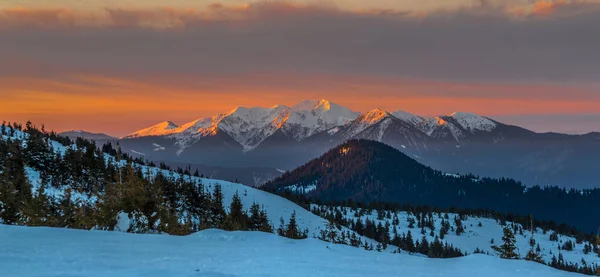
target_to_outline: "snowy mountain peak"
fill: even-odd
[[[255,148],[265,139],[273,134],[277,130],[282,127],[289,117],[289,110],[288,106],[278,105],[270,108],[252,107],[239,107],[230,112],[219,121],[218,128],[226,132],[235,140],[242,145],[245,151],[249,151]]]
[[[170,121],[165,121],[149,127],[148,127],[130,134],[123,137],[124,138],[132,138],[152,136],[161,136],[171,134],[173,130],[177,128],[178,126],[172,122]]]
[[[497,124],[489,119],[472,113],[456,112],[446,116],[438,116],[425,119],[425,120],[417,125],[418,128],[429,136],[441,139],[447,138],[451,138],[460,144],[464,143],[469,134],[473,134],[478,131],[490,132],[496,128]]]
[[[407,112],[400,110],[398,110],[394,112],[393,111],[392,115],[397,118],[407,123],[412,126],[415,126],[425,120],[424,118]]]
[[[329,100],[323,99],[319,100],[304,100],[297,104],[291,107],[292,112],[293,111],[300,111],[315,110],[319,109],[326,110],[330,110],[333,103],[332,104]]]
[[[331,102],[325,99],[321,99],[318,104],[314,109],[321,108],[325,110],[330,110],[331,108]]]
[[[343,125],[359,116],[359,113],[350,110],[346,108],[331,102],[325,99],[319,100],[305,100],[294,106],[290,109],[290,113],[283,130],[284,132],[298,141],[306,138],[316,133],[328,130],[334,127]]]
[[[463,128],[470,132],[479,131],[492,131],[497,126],[496,123],[485,117],[477,115],[472,113],[460,112],[456,112],[449,115],[452,118]]]
[[[461,130],[453,124],[449,122],[442,117],[436,116],[426,118],[420,123],[416,127],[422,131],[429,136],[437,138],[442,138],[451,137],[456,141],[460,142],[464,136]]]
[[[386,127],[401,122],[404,127],[415,127],[430,136],[437,138],[453,137],[459,142],[463,141],[469,134],[474,134],[479,131],[491,131],[495,128],[497,123],[485,117],[469,113],[462,113],[458,112],[447,116],[425,118],[400,110],[391,113],[382,109],[377,108],[362,114],[336,104],[326,99],[303,100],[290,107],[283,105],[277,105],[269,107],[255,107],[239,106],[227,112],[207,118],[203,118],[178,126],[168,121],[140,130],[123,138],[137,138],[149,136],[165,136],[176,140],[175,144],[180,147],[179,152],[208,136],[214,136],[221,132],[229,136],[243,147],[244,151],[253,150],[268,138],[279,132],[284,136],[297,141],[301,141],[316,134],[330,130],[341,130],[335,127],[350,126],[344,132],[346,138],[357,136],[371,126],[379,124],[381,134],[385,133]]]
[[[448,122],[442,118],[437,116],[435,117],[434,118],[434,122],[438,125],[440,126],[448,124]]]
[[[361,122],[366,123],[373,124],[377,123],[382,120],[391,115],[390,113],[384,110],[377,108],[375,109],[370,111],[364,114],[361,118]]]
[[[378,108],[363,114],[351,123],[345,135],[344,134],[345,138],[352,138],[374,125],[387,119],[388,123],[393,116],[388,112],[384,110]]]

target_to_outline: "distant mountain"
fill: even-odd
[[[422,152],[426,150],[428,146],[435,142],[428,136],[415,127],[414,123],[414,119],[404,117],[400,118],[380,109],[375,109],[362,115],[355,120],[348,124],[343,133],[343,140],[354,139],[367,139],[377,141],[385,141],[398,148],[405,149],[409,148],[415,152]]]
[[[424,164],[446,172],[475,174],[493,177],[510,177],[518,179],[529,185],[555,185],[582,188],[600,186],[595,174],[600,170],[600,163],[595,162],[596,158],[593,149],[600,149],[600,134],[570,135],[547,133],[536,133],[517,126],[506,125],[490,118],[470,113],[458,112],[443,116],[423,117],[402,111],[389,112],[378,108],[361,114],[326,100],[306,100],[290,107],[278,105],[269,108],[251,107],[239,107],[228,112],[178,125],[168,121],[131,133],[120,140],[120,146],[132,153],[154,160],[225,167],[264,167],[291,170],[322,154],[339,144],[351,139],[368,139],[386,143]]]
[[[240,183],[253,187],[260,187],[265,183],[280,176],[285,171],[280,169],[265,167],[230,167],[210,166],[198,164],[190,164],[171,162],[165,162],[165,164],[174,169],[179,168],[185,169],[189,168],[191,173],[195,173],[196,169],[201,176],[211,179],[217,179],[231,182]]]
[[[119,138],[108,135],[101,133],[94,133],[88,132],[81,130],[73,130],[69,131],[65,131],[58,134],[65,137],[69,137],[71,139],[75,139],[79,137],[90,140],[99,141],[104,141],[119,140],[117,139]]]
[[[153,136],[159,136],[167,134],[172,130],[177,128],[178,126],[174,124],[175,123],[169,121],[165,121],[149,127],[139,130],[124,137],[125,138],[135,138]]]
[[[168,121],[140,130],[123,137],[123,139],[131,139],[145,137],[163,136],[174,139],[182,152],[191,145],[209,136],[215,136],[221,132],[230,137],[243,147],[244,152],[251,151],[259,145],[267,138],[273,135],[279,130],[287,136],[297,141],[302,140],[316,133],[324,131],[337,126],[343,125],[347,122],[356,118],[359,114],[325,100],[315,101],[306,100],[292,107],[279,105],[268,108],[252,107],[238,107],[229,112],[217,115],[211,118],[200,119],[178,126]]]
[[[541,220],[553,220],[566,223],[587,231],[597,230],[598,222],[588,218],[600,218],[600,189],[581,191],[568,191],[555,187],[546,188],[534,187],[527,188],[519,182],[512,179],[504,179],[481,178],[471,175],[462,175],[450,174],[435,170],[422,164],[390,146],[378,142],[366,140],[350,140],[296,169],[285,173],[280,177],[264,185],[265,189],[279,192],[287,190],[324,202],[353,200],[361,203],[378,202],[418,205],[427,205],[433,207],[448,208],[453,207],[471,209],[484,209],[524,215],[530,214]]]

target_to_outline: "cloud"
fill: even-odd
[[[514,1],[507,4],[490,1],[440,10],[414,11],[399,8],[350,10],[335,4],[301,4],[294,2],[258,2],[246,5],[214,4],[202,6],[124,9],[120,7],[105,7],[91,10],[26,8],[3,9],[0,13],[0,56],[5,62],[0,67],[0,75],[44,75],[65,72],[135,76],[140,75],[187,75],[265,73],[344,75],[460,81],[553,82],[591,82],[600,79],[600,56],[596,54],[600,46],[600,11],[598,2],[566,1],[541,1],[529,4]]]
[[[597,1],[557,0],[541,0],[533,3],[530,9],[529,13],[534,16],[552,16],[556,18],[564,17],[566,16],[570,17],[577,16],[587,16],[597,14],[600,10],[600,5]]]

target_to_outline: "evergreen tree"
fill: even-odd
[[[420,244],[420,249],[419,251],[421,254],[428,255],[430,247],[429,242],[427,240],[426,236],[422,236],[422,238]]]
[[[49,226],[53,227],[58,225],[58,221],[56,217],[53,205],[51,201],[48,197],[45,192],[45,187],[42,183],[38,188],[35,196],[28,204],[27,211],[29,219],[28,225],[33,226]]]
[[[288,238],[295,239],[304,239],[308,237],[308,229],[302,231],[297,224],[296,219],[296,212],[294,211],[291,216],[288,224],[284,226],[284,222],[282,218],[281,221],[281,225],[278,231],[279,234]]]
[[[0,201],[3,207],[0,211],[0,217],[5,224],[26,224],[29,220],[27,217],[26,208],[32,197],[31,186],[28,178],[25,172],[25,159],[22,154],[19,141],[9,143],[7,151],[8,153],[4,161],[3,171],[0,174]]]
[[[343,240],[340,239],[339,236],[337,228],[336,228],[334,223],[330,221],[327,225],[325,230],[321,230],[320,232],[319,239],[325,241],[335,243],[343,243]]]
[[[455,218],[456,231],[456,235],[459,236],[465,231],[462,222],[461,218],[457,215]]]
[[[536,242],[533,236],[533,232],[532,234],[529,243],[530,244],[530,248],[525,258],[525,260],[538,262],[539,263],[545,264],[545,263],[542,258],[542,256],[540,252],[539,246],[538,244],[538,248],[534,250],[534,248],[536,244]]]
[[[504,233],[502,239],[503,243],[501,246],[497,246],[493,245],[491,248],[499,254],[501,258],[506,259],[519,259],[519,255],[515,251],[519,249],[515,246],[516,242],[513,231],[509,227],[505,226],[503,230]]]
[[[210,216],[209,220],[212,226],[216,228],[221,227],[226,215],[225,211],[223,207],[223,196],[222,189],[220,185],[216,185],[214,189],[212,199]]]
[[[406,236],[405,240],[406,250],[412,253],[413,252],[415,252],[415,244],[413,239],[412,234],[410,230],[408,230]]]
[[[236,192],[233,197],[227,217],[224,223],[224,230],[248,230],[249,219],[247,214],[243,209],[243,205],[239,196],[237,192]]]

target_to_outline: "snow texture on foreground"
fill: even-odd
[[[219,230],[206,230],[189,236],[145,235],[100,231],[91,231],[38,227],[21,227],[0,225],[0,276],[6,277],[47,276],[96,276],[100,277],[142,276],[146,277],[161,276],[200,276],[204,277],[269,276],[434,276],[460,277],[481,276],[489,277],[502,276],[579,276],[575,274],[556,270],[549,267],[526,261],[511,261],[483,255],[475,255],[454,259],[431,259],[403,254],[377,253],[342,245],[335,245],[312,239],[297,241],[261,232],[227,232]]]

